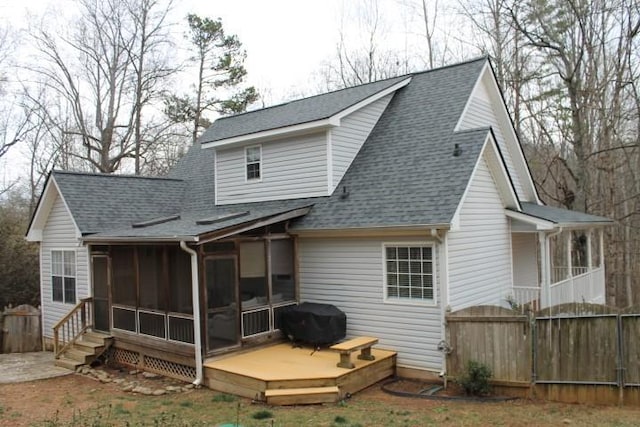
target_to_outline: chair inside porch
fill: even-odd
[[[205,385],[214,390],[237,395],[276,405],[312,404],[317,403],[335,402],[350,394],[355,393],[395,373],[396,352],[374,348],[370,350],[375,360],[362,360],[353,355],[354,368],[350,369],[337,367],[341,354],[326,348],[314,351],[312,347],[294,347],[289,343],[281,343],[244,352],[206,360],[204,364]]]

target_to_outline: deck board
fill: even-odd
[[[267,381],[280,381],[331,378],[337,378],[352,371],[336,366],[340,356],[337,352],[327,349],[323,349],[313,352],[312,348],[293,348],[288,342],[259,349],[245,353],[212,360],[205,361],[204,367],[233,373]],[[396,353],[392,351],[377,349],[372,349],[372,354],[379,360],[393,357]],[[361,360],[354,360],[355,371],[376,362]]]

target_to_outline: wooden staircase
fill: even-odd
[[[64,350],[55,360],[55,365],[69,369],[74,370],[79,366],[90,364],[110,347],[113,339],[110,335],[94,331],[85,331],[79,338],[75,340],[73,344]]]
[[[334,403],[340,401],[340,389],[336,386],[327,386],[323,387],[292,388],[278,389],[269,389],[265,390],[265,399],[267,404],[272,405],[294,405],[307,404]]]
[[[92,330],[93,308],[93,299],[89,297],[81,300],[72,310],[53,326],[54,342],[55,365],[74,370],[79,366],[89,364],[108,349],[114,339],[109,335]]]

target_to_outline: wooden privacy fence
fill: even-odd
[[[29,305],[21,305],[14,308],[5,308],[0,323],[2,326],[2,353],[19,353],[41,351],[42,349],[40,310]]]
[[[491,367],[495,386],[511,388],[508,393],[518,395],[534,394],[539,397],[557,401],[632,404],[640,404],[640,309],[620,310],[600,305],[572,303],[551,307],[535,313],[523,313],[499,307],[487,306],[474,307],[447,314],[447,368],[449,377],[458,377],[470,359],[481,362]]]

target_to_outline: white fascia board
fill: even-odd
[[[555,229],[556,225],[554,223],[540,218],[534,217],[524,213],[506,209],[505,212],[506,216],[519,221],[534,225],[536,228],[536,230],[544,231],[551,230]]]
[[[296,125],[273,129],[235,137],[209,142],[202,143],[202,148],[215,148],[226,147],[238,144],[251,143],[299,134],[304,134],[339,126],[339,121],[337,122],[329,118]]]
[[[481,74],[480,81],[488,74],[487,78],[489,78],[491,82],[488,89],[494,100],[493,104],[498,105],[500,118],[507,130],[508,134],[503,136],[511,141],[512,145],[516,148],[516,152],[511,153],[514,163],[517,158],[518,163],[517,168],[523,172],[528,186],[528,190],[534,197],[537,204],[541,203],[523,151],[511,117],[507,109],[505,101],[501,92],[495,75],[488,60]]]
[[[342,118],[390,94],[407,85],[411,81],[411,77],[409,77],[343,110],[328,118],[300,124],[273,129],[224,139],[216,141],[202,143],[202,148],[211,148],[226,147],[234,145],[268,140],[298,134],[305,134],[340,126]]]
[[[507,198],[506,203],[508,207],[514,207],[521,211],[521,206],[506,165],[504,159],[500,153],[497,142],[493,137],[493,133],[490,132],[481,152],[481,157],[487,155],[487,161],[491,169],[493,160],[494,166],[497,164],[499,170],[497,171],[490,169],[492,173],[498,173],[501,182],[496,182],[499,191]]]
[[[56,196],[60,197],[65,207],[65,208],[73,223],[75,231],[75,237],[79,239],[82,237],[80,230],[65,199],[56,182],[53,174],[52,174],[45,187],[35,213],[29,229],[26,236],[26,240],[32,242],[40,242],[43,238],[43,230],[54,203]]]
[[[388,95],[409,84],[411,80],[411,77],[409,77],[383,90],[378,92],[371,96],[332,116],[332,119],[336,119],[339,126],[341,119],[358,110]]]

